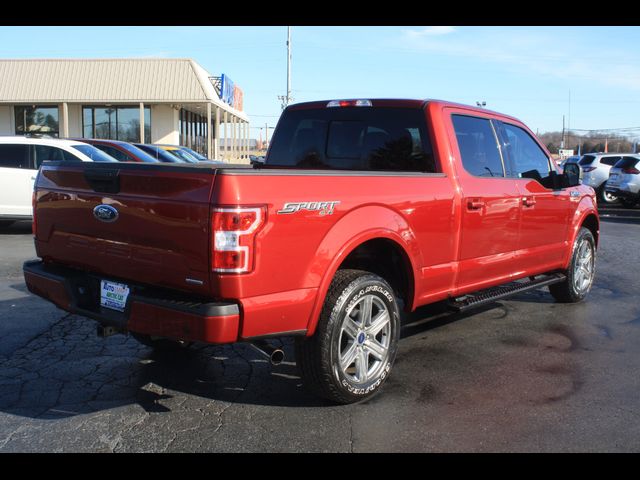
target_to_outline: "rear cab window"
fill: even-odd
[[[424,110],[416,108],[376,107],[343,107],[339,108],[314,108],[294,110],[287,110],[279,122],[265,162],[266,167],[350,170],[363,171],[418,172],[433,173],[437,170],[427,129]]]

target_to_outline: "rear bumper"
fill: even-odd
[[[166,292],[139,285],[128,284],[131,290],[123,313],[100,306],[100,277],[86,272],[56,265],[48,265],[39,260],[25,263],[23,267],[25,281],[29,291],[50,301],[66,311],[91,318],[103,325],[139,333],[170,338],[211,343],[232,343],[239,340],[240,313],[238,304],[230,302],[209,302],[170,292]]]
[[[640,195],[631,191],[622,189],[618,187],[611,187],[607,186],[606,188],[605,186],[605,191],[610,193],[618,197],[625,198],[638,198]]]

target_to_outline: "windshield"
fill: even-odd
[[[399,171],[435,172],[435,164],[427,132],[424,112],[420,109],[371,107],[342,107],[314,109],[287,110],[280,119],[273,137],[272,144],[265,161],[267,167],[288,167],[320,169]]]
[[[122,143],[121,146],[125,149],[130,152],[143,162],[150,163],[158,163],[160,160],[157,159],[141,149],[134,146],[126,143]]]
[[[183,160],[156,146],[144,144],[134,144],[135,147],[139,148],[158,160],[162,162],[171,163],[185,163]]]
[[[176,150],[164,150],[184,161],[190,163],[197,163],[200,161],[194,157],[187,152],[179,149],[174,149]]]
[[[85,144],[87,145],[73,145],[73,148],[79,151],[88,157],[92,160],[96,162],[117,162],[117,160],[112,157],[104,152],[98,149],[91,145]]]
[[[201,154],[187,147],[181,147],[182,150],[185,151],[200,161],[208,160],[208,158]]]

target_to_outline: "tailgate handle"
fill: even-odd
[[[120,189],[120,170],[110,169],[98,170],[88,169],[84,171],[84,177],[94,191],[104,193],[119,193]]]

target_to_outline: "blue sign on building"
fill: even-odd
[[[221,100],[229,105],[234,106],[234,83],[230,80],[228,76],[222,73],[221,78]]]

